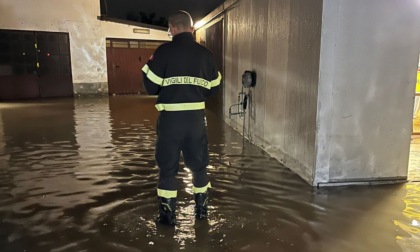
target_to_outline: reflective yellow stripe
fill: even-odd
[[[198,188],[193,186],[193,193],[204,193],[209,189],[207,188],[211,188],[211,183],[209,182],[206,186]]]
[[[147,78],[156,84],[160,86],[162,86],[163,80],[162,78],[158,76],[150,70],[149,66],[146,63],[142,69],[142,71],[146,74]]]
[[[175,77],[165,78],[163,81],[163,86],[178,85],[193,85],[198,86],[208,89],[212,88],[211,87],[211,82],[202,78],[190,76],[177,76]]]
[[[177,196],[177,192],[176,190],[174,191],[159,189],[157,189],[157,193],[159,197],[170,198],[176,198]]]
[[[218,78],[212,81],[211,82],[211,87],[215,87],[219,85],[220,85],[220,84],[222,77],[220,72],[218,72]]]
[[[198,110],[205,109],[205,102],[198,102],[196,103],[184,103],[164,104],[156,104],[155,107],[156,107],[158,111],[179,111]]]

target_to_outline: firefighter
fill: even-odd
[[[157,187],[157,192],[159,204],[159,214],[157,220],[161,224],[176,225],[175,211],[177,196],[177,184],[176,177],[179,167],[179,161],[181,151],[186,166],[193,172],[193,190],[195,202],[195,217],[199,220],[207,217],[210,182],[206,170],[209,160],[205,116],[205,99],[215,91],[221,83],[221,76],[216,67],[213,55],[210,51],[196,42],[193,35],[194,30],[191,16],[186,11],[178,11],[169,16],[169,33],[172,37],[172,41],[161,45],[150,58],[148,62],[142,69],[144,76],[144,84],[148,93],[152,95],[158,95],[156,107],[160,112],[157,124],[157,139],[155,156],[159,170],[159,179]]]

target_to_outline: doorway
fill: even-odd
[[[0,30],[0,100],[13,100],[35,98],[66,97],[73,97],[73,88],[70,57],[70,52],[69,37],[68,33],[28,31]]]
[[[413,181],[420,181],[420,55],[419,60],[417,72],[417,80],[415,94],[415,99],[413,113],[413,130],[411,139],[410,152],[409,162],[408,175],[408,180]]]
[[[143,84],[143,77],[141,69],[148,61],[151,55],[153,54],[157,47],[165,42],[159,41],[127,40],[125,39],[107,39],[106,42],[107,65],[108,79],[108,89],[110,95],[147,94]]]

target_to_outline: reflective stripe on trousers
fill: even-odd
[[[199,102],[195,103],[180,103],[164,104],[160,103],[155,105],[156,109],[159,111],[183,111],[196,110],[200,110],[205,109],[205,102]]]

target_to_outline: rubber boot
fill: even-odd
[[[203,193],[195,193],[194,196],[196,205],[195,206],[195,218],[198,219],[204,219],[207,217],[208,207],[209,194],[207,189],[207,191]]]
[[[176,198],[170,198],[158,197],[159,203],[159,215],[157,219],[157,222],[161,224],[170,225],[176,225],[176,218],[175,214],[176,202]]]

